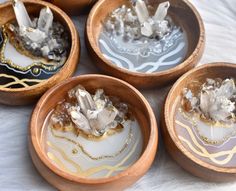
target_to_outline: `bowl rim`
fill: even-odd
[[[199,38],[196,46],[193,52],[182,62],[176,66],[170,69],[162,71],[150,73],[134,72],[131,71],[127,69],[124,69],[113,64],[103,56],[98,46],[97,47],[97,42],[95,38],[93,36],[93,28],[92,21],[95,17],[94,15],[96,14],[100,7],[101,6],[106,2],[104,1],[110,1],[108,0],[99,0],[93,7],[91,10],[87,19],[86,26],[86,33],[89,45],[91,46],[94,52],[103,63],[118,72],[120,72],[130,76],[139,77],[159,77],[179,72],[192,63],[198,56],[198,55],[204,47],[205,43],[205,29],[202,18],[196,8],[187,0],[182,0],[194,14],[197,20],[200,31]]]
[[[76,49],[78,49],[78,54],[80,54],[80,39],[75,26],[70,18],[66,13],[56,6],[48,2],[43,1],[27,0],[22,0],[27,6],[27,4],[34,5],[40,5],[52,9],[52,12],[56,12],[67,24],[69,31],[68,31],[71,38],[71,44],[69,56],[64,64],[60,69],[60,70],[53,75],[49,78],[35,85],[26,87],[18,88],[6,88],[0,87],[0,92],[15,93],[22,93],[26,91],[31,91],[42,88],[48,84],[52,84],[58,81],[59,77],[65,73],[64,71],[73,66],[75,65],[70,62],[70,61],[76,53]],[[0,5],[0,10],[4,8],[11,8],[12,4],[10,1],[8,1]],[[65,78],[71,77],[70,76],[70,75],[65,76]]]
[[[37,155],[46,167],[50,169],[54,173],[59,176],[63,178],[77,183],[90,184],[100,184],[112,182],[126,176],[136,173],[135,169],[139,169],[140,165],[145,161],[149,159],[149,154],[154,153],[155,157],[158,145],[158,128],[155,116],[153,111],[151,107],[145,97],[135,88],[129,84],[119,79],[112,77],[104,75],[96,74],[86,74],[88,75],[83,75],[67,79],[55,86],[48,90],[41,98],[37,104],[32,114],[29,126],[29,140],[32,144],[33,148]],[[34,136],[36,133],[37,125],[35,125],[35,121],[36,121],[40,111],[47,100],[53,92],[58,91],[61,87],[66,85],[73,81],[75,81],[92,78],[98,78],[96,77],[102,78],[106,80],[113,80],[113,81],[124,85],[136,94],[141,100],[145,106],[148,112],[149,118],[148,120],[150,124],[150,133],[148,143],[144,149],[142,154],[136,162],[125,170],[111,177],[94,179],[90,178],[83,178],[66,172],[60,169],[50,162],[50,161],[43,150],[38,140]],[[154,156],[153,159],[154,161]]]
[[[227,62],[213,62],[211,63],[205,64],[197,67],[184,74],[184,75],[180,77],[172,87],[168,94],[164,105],[164,109],[163,113],[165,128],[171,139],[173,143],[178,149],[181,153],[183,155],[193,162],[194,163],[204,168],[217,172],[223,173],[234,174],[236,173],[236,167],[221,167],[205,162],[202,160],[196,157],[187,149],[186,149],[177,136],[177,134],[173,126],[170,122],[169,117],[169,113],[170,99],[173,98],[173,94],[178,87],[180,83],[185,80],[188,76],[190,76],[196,72],[204,70],[208,70],[214,68],[219,68],[225,67],[230,68],[234,70],[236,70],[236,64],[231,63]]]

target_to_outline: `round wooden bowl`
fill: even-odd
[[[68,190],[72,191],[83,190],[101,190],[105,191],[112,190],[122,190],[131,185],[147,172],[153,161],[156,153],[158,142],[158,130],[154,114],[149,104],[139,91],[127,83],[115,78],[101,75],[82,75],[82,76],[71,78],[56,86],[51,89],[41,98],[33,112],[29,128],[29,146],[30,152],[33,162],[41,175],[50,183],[59,190]],[[89,91],[92,92],[99,88],[103,88],[107,95],[114,96],[120,98],[122,102],[125,102],[131,106],[130,109],[134,108],[133,112],[139,122],[143,137],[143,150],[139,159],[130,167],[116,175],[106,178],[93,179],[89,178],[82,178],[76,175],[72,175],[59,169],[50,161],[40,143],[44,123],[45,119],[49,113],[58,103],[64,99],[69,90],[78,85],[79,84],[83,86]]]
[[[71,46],[69,55],[66,62],[62,68],[54,75],[50,78],[36,85],[31,86],[23,88],[6,88],[0,87],[0,103],[11,105],[22,105],[30,103],[34,101],[39,97],[47,90],[59,82],[69,77],[73,74],[76,69],[80,54],[80,43],[78,34],[74,25],[71,19],[61,10],[57,7],[47,2],[30,0],[25,0],[24,2],[26,7],[30,14],[34,14],[38,15],[41,8],[48,6],[52,10],[54,17],[62,23],[68,31],[70,35],[71,42]],[[11,1],[4,4],[0,4],[0,25],[2,25],[16,18],[12,6]]]
[[[176,113],[182,94],[183,89],[189,86],[194,82],[198,82],[202,83],[205,82],[206,78],[220,78],[224,79],[233,77],[232,78],[236,79],[236,65],[227,63],[213,63],[198,67],[190,71],[181,77],[174,85],[170,91],[167,97],[164,108],[163,112],[162,121],[162,132],[164,139],[165,146],[167,150],[174,160],[182,167],[194,175],[200,177],[209,181],[219,182],[226,181],[236,181],[236,164],[234,167],[235,159],[228,157],[235,157],[232,148],[227,146],[227,144],[231,144],[234,142],[226,143],[222,144],[213,150],[208,144],[204,144],[200,140],[199,136],[193,130],[189,131],[188,128],[190,129],[187,123],[176,120]],[[184,137],[190,143],[186,144],[181,137],[183,132],[186,133],[189,138]],[[191,148],[189,145],[192,145],[197,151]],[[176,130],[181,127],[181,132]],[[193,141],[197,139],[197,144]],[[191,131],[193,132],[192,137],[191,135]],[[225,152],[225,155],[220,155]],[[228,140],[233,142],[234,140]],[[225,159],[230,159],[228,161]],[[203,156],[202,158],[199,156]]]
[[[86,13],[84,12],[86,11],[98,0],[68,0],[65,2],[61,0],[45,0],[49,2],[50,2],[59,7],[67,13],[71,15],[78,15],[82,13]]]
[[[106,0],[100,0],[94,6],[90,13],[87,21],[86,30],[87,46],[91,55],[98,67],[102,69],[105,73],[122,79],[139,88],[147,88],[155,86],[160,86],[168,83],[176,79],[183,74],[194,67],[197,64],[203,53],[205,42],[205,35],[204,26],[201,18],[198,12],[194,7],[189,1],[183,0],[178,1],[174,0],[170,0],[171,6],[169,10],[169,14],[183,27],[187,34],[189,46],[187,55],[184,61],[175,67],[161,72],[156,72],[149,74],[134,72],[121,68],[112,63],[103,56],[100,50],[98,43],[98,39],[101,32],[103,26],[102,24],[107,15],[117,8],[124,4],[128,4],[128,0],[118,0],[114,1]],[[156,4],[162,2],[164,0],[151,0],[149,4]]]

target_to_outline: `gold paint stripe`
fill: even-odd
[[[50,142],[49,141],[47,142],[48,146],[49,146],[53,149],[59,152],[63,158],[65,160],[75,167],[76,168],[76,172],[79,173],[81,173],[82,172],[81,167],[67,156],[65,152],[61,149],[57,147]]]
[[[68,170],[62,162],[56,157],[55,156],[53,153],[48,152],[47,155],[50,159],[56,163],[59,167],[63,169],[67,169]]]
[[[25,83],[28,82],[32,82],[39,83],[45,80],[31,79],[21,79],[21,80],[19,79],[15,76],[10,75],[6,74],[0,74],[0,78],[2,77],[9,78],[15,81],[11,82],[10,82],[6,84],[2,85],[0,85],[1,88],[5,88],[10,87],[10,86],[19,84],[23,86],[24,87],[29,87],[29,85]]]
[[[126,157],[119,163],[115,166],[114,167],[118,168],[120,166],[124,164],[131,156],[135,151],[137,147],[138,143],[138,141],[137,141],[132,149]],[[115,170],[111,170],[107,173],[106,177],[109,177],[114,171]]]
[[[203,157],[209,158],[211,161],[217,164],[222,165],[227,164],[232,158],[236,152],[236,146],[231,150],[216,152],[218,153],[209,153],[204,147],[200,145],[192,131],[190,127],[182,123],[181,122],[176,120],[176,123],[187,130],[188,133],[196,147],[202,151],[203,152],[198,151],[190,142],[181,136],[179,136],[179,139],[186,143],[189,147],[194,153]],[[216,158],[218,157],[225,156],[225,155],[229,155],[223,160],[217,160]]]
[[[68,138],[63,136],[57,135],[56,134],[53,129],[54,128],[51,128],[51,132],[53,136],[60,139],[65,140],[75,145],[88,157],[93,160],[95,160],[108,159],[113,158],[117,156],[124,151],[127,147],[132,138],[132,129],[130,126],[128,137],[126,139],[125,143],[120,150],[116,153],[112,155],[103,155],[96,157],[91,155],[80,143]]]
[[[64,151],[58,147],[49,142],[47,142],[48,146],[50,147],[62,155],[63,159],[65,160],[76,168],[77,172],[76,173],[72,172],[67,168],[64,165],[60,160],[54,156],[53,158],[51,153],[50,155],[51,155],[50,159],[54,161],[59,166],[64,170],[73,174],[77,175],[79,174],[80,176],[87,177],[91,176],[103,170],[107,170],[118,171],[124,170],[129,167],[123,166],[125,167],[121,167],[121,165],[117,166],[119,167],[114,166],[104,165],[97,167],[91,168],[84,171],[83,171],[79,165],[69,158],[68,157]],[[62,163],[63,165],[61,165]]]

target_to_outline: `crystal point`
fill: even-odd
[[[167,2],[164,2],[160,4],[159,5],[157,9],[153,18],[158,21],[163,21],[167,15],[168,10],[170,6],[170,5],[169,1],[165,1]]]
[[[52,26],[53,22],[53,14],[49,7],[45,7],[47,8],[43,8],[40,12],[40,15],[38,21],[38,29],[46,33],[47,35],[49,31],[49,30]]]
[[[28,27],[33,27],[32,22],[24,5],[22,1],[18,0],[13,0],[13,7],[15,14],[19,27],[23,27],[21,26]]]
[[[134,7],[136,13],[138,17],[138,19],[141,24],[145,22],[149,17],[149,13],[146,5],[144,1],[142,0],[137,0]]]

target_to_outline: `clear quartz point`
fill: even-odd
[[[104,134],[107,130],[112,129],[117,127],[118,123],[116,120],[117,116],[120,114],[118,110],[112,104],[109,99],[105,96],[104,91],[100,89],[96,91],[95,95],[93,96],[88,92],[80,87],[76,90],[76,91],[75,95],[77,99],[78,103],[78,107],[75,107],[71,108],[69,112],[71,116],[71,119],[78,129],[79,129],[88,134],[91,134],[95,136],[100,136]]]
[[[159,5],[157,9],[153,18],[153,19],[158,21],[162,21],[166,18],[168,11],[168,10],[170,6],[170,5],[169,1],[165,2],[164,2],[160,4]]]
[[[141,33],[143,36],[150,37],[154,35],[159,37],[160,38],[161,38],[170,30],[168,25],[168,21],[166,20],[165,19],[167,15],[170,5],[169,1],[164,2],[160,4],[159,5],[156,11],[154,16],[152,18],[149,14],[147,6],[143,0],[137,0],[134,4],[134,9],[138,18],[138,20],[141,25]]]
[[[13,7],[15,14],[19,27],[33,27],[32,22],[24,5],[22,1],[18,0],[13,0]]]
[[[233,79],[228,79],[224,80],[220,83],[213,79],[207,79],[206,83],[203,84],[198,94],[194,96],[191,91],[191,90],[186,89],[184,93],[184,97],[188,100],[191,106],[191,111],[195,110],[197,112],[201,115],[204,115],[205,118],[212,120],[215,122],[221,122],[229,124],[235,121],[235,112],[236,90],[235,83]]]
[[[38,21],[38,29],[41,31],[46,32],[44,33],[48,34],[49,30],[52,26],[53,22],[53,14],[49,7],[45,7],[47,8],[43,8],[40,12],[40,15]]]
[[[146,5],[144,1],[142,0],[137,0],[134,7],[137,15],[138,17],[139,22],[142,23],[146,22],[147,21],[149,17],[149,13]]]

